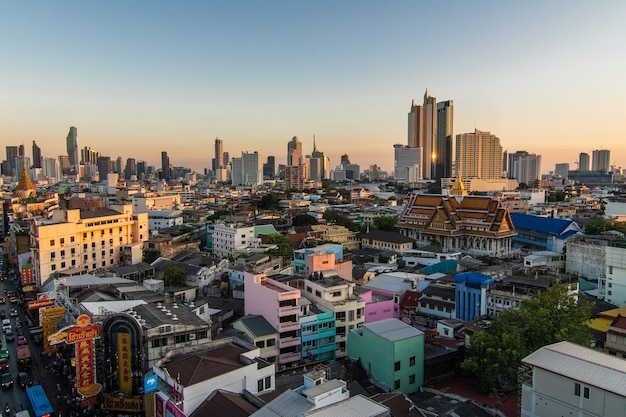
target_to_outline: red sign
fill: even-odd
[[[22,272],[22,285],[30,285],[34,283],[33,274],[33,270],[32,266],[27,266],[29,267],[22,267],[21,274]]]
[[[54,299],[45,299],[43,300],[37,300],[28,302],[28,309],[38,309],[46,307],[52,306],[56,303]]]
[[[69,331],[68,332],[65,340],[67,344],[72,344],[86,340],[90,340],[99,336],[100,334],[100,326],[97,324],[92,324],[87,326],[81,327],[76,327]]]

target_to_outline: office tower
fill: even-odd
[[[123,177],[123,168],[124,164],[123,159],[121,156],[118,156],[115,161],[114,164],[113,172],[117,173],[120,176],[118,177]]]
[[[422,174],[422,178],[427,179],[435,178],[434,163],[437,158],[436,150],[437,124],[437,105],[435,97],[431,97],[426,89],[424,96],[424,101],[422,106],[415,105],[414,99],[412,102],[411,109],[408,115],[408,139],[407,146],[414,148],[422,148],[422,159],[421,164]]]
[[[170,173],[170,161],[167,152],[163,151],[161,154],[161,179],[167,180],[171,178]]]
[[[554,176],[562,178],[567,178],[569,174],[569,163],[557,163],[555,166]]]
[[[413,147],[406,146],[399,144],[394,144],[394,174],[395,180],[407,183],[414,183],[420,180],[422,171],[421,167],[422,155],[422,149]]]
[[[340,163],[343,167],[343,165],[347,165],[350,164],[349,156],[347,154],[343,154],[342,156],[341,154],[341,161]]]
[[[360,176],[360,165],[356,164],[349,164],[351,163],[343,165],[343,168],[346,174],[346,179],[353,180],[359,180]]]
[[[70,127],[70,129],[66,139],[67,150],[70,166],[76,168],[79,164],[79,154],[77,140],[77,127]]]
[[[137,177],[138,179],[142,179],[146,178],[147,174],[146,167],[146,162],[142,160],[138,160],[140,161],[137,161]]]
[[[111,171],[111,162],[110,157],[102,156],[98,158],[97,163],[99,177],[99,181],[107,181],[108,175]]]
[[[10,172],[8,173],[2,173],[5,175],[13,176],[17,176],[16,165],[16,159],[18,155],[18,147],[16,146],[6,146],[6,159],[9,165],[9,168]]]
[[[319,171],[321,176],[320,180],[329,179],[330,177],[330,161],[328,157],[321,151],[316,148],[316,144],[315,135],[313,137],[313,142],[314,148],[312,153],[311,158],[319,159],[320,165]]]
[[[137,168],[137,163],[135,159],[133,158],[129,158],[126,160],[126,164],[124,172],[124,177],[128,180],[130,180],[132,176],[138,177]]]
[[[454,106],[452,100],[437,102],[437,112],[436,116],[437,124],[435,158],[435,179],[448,178],[452,177],[452,163],[454,159],[453,150],[454,152],[453,141],[454,136],[453,129]]]
[[[503,161],[502,168],[503,176],[504,174],[507,178],[511,178],[508,175],[509,171],[508,162],[508,151],[503,151]]]
[[[262,158],[261,154],[256,151],[252,153],[248,152],[242,152],[241,158],[232,158],[231,162],[232,166],[232,175],[231,179],[233,185],[260,185],[263,183]]]
[[[513,153],[508,153],[508,166],[506,171],[507,177],[512,179],[516,179],[519,171],[519,161],[521,158],[529,155],[528,151],[517,151]]]
[[[584,172],[589,171],[590,163],[590,159],[589,154],[585,153],[580,153],[579,156],[578,166],[578,170]]]
[[[602,172],[606,173],[610,172],[610,150],[592,150],[592,171]]]
[[[229,154],[228,152],[224,152],[223,155],[223,160],[224,168],[227,168],[230,161]]]
[[[59,163],[59,167],[63,175],[67,175],[70,174],[71,170],[71,166],[69,162],[69,156],[65,155],[59,155],[58,159]]]
[[[291,141],[288,142],[288,146],[287,163],[288,166],[299,165],[303,163],[302,154],[302,143],[298,140],[297,136],[294,136]]]
[[[81,163],[86,165],[89,164],[97,164],[97,159],[101,156],[100,152],[97,151],[88,147],[84,147],[81,151]]]
[[[18,156],[16,159],[16,178],[18,172],[20,176],[21,174],[24,170],[26,170],[29,176],[32,177],[30,170],[31,164],[30,157]]]
[[[275,178],[275,157],[273,156],[269,156],[267,157],[267,161],[268,162],[263,165],[263,175],[264,179],[271,180]]]
[[[33,141],[32,147],[33,167],[36,168],[42,168],[42,159],[41,150],[34,140]]]
[[[305,164],[307,167],[308,179],[315,181],[316,184],[321,182],[322,178],[322,163],[320,158],[316,158],[311,155],[307,155],[305,158]]]
[[[25,157],[25,148],[23,144],[20,144],[18,148],[18,157]],[[20,170],[19,172],[21,172]]]
[[[536,181],[541,179],[541,155],[529,154],[519,158],[516,167],[516,171],[514,174],[514,178],[521,184],[525,184],[530,187],[534,187]]]
[[[462,179],[478,178],[483,179],[502,178],[502,155],[503,151],[499,138],[489,132],[477,130],[472,133],[467,133],[456,135],[456,169],[460,170]]]
[[[223,148],[223,143],[222,139],[216,138],[215,141],[215,170],[221,169],[225,167],[224,161]]]

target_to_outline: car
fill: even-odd
[[[13,291],[10,290],[6,292],[7,297],[15,297],[16,295],[17,294]]]
[[[7,358],[0,358],[0,371],[7,371],[9,368],[9,363]]]
[[[17,309],[13,308],[12,307],[9,311],[9,316],[12,317],[17,317],[18,313]]]
[[[26,336],[22,335],[24,334],[19,334],[17,340],[17,344],[21,346],[22,345],[27,345],[28,343]]]
[[[5,337],[7,342],[13,341],[15,340],[15,336],[11,329],[7,329],[5,332]]]
[[[5,304],[6,302],[6,298],[4,297],[0,297],[0,304]]]
[[[14,296],[12,297],[10,297],[9,301],[14,304],[19,303],[19,301],[20,301],[18,297]]]
[[[24,372],[19,372],[18,375],[18,384],[23,388],[29,387],[33,385],[33,383],[28,373]]]
[[[7,372],[5,372],[0,376],[1,384],[2,388],[10,388],[12,387],[14,382],[11,373]]]
[[[5,319],[7,317],[6,312],[5,310],[0,310],[0,319]]]
[[[8,318],[4,318],[6,319],[2,319],[2,328],[5,333],[7,329],[11,329],[12,327],[11,320]]]
[[[9,349],[5,347],[6,348],[0,348],[0,358],[9,358],[10,354]]]

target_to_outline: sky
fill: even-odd
[[[339,164],[342,153],[365,169],[373,164],[393,172],[393,144],[407,144],[407,116],[413,98],[420,105],[426,88],[438,101],[454,100],[454,134],[467,133],[478,129],[495,133],[506,151],[524,150],[542,155],[542,172],[554,171],[554,164],[566,162],[575,170],[579,153],[600,149],[611,149],[611,162],[626,167],[626,1],[539,1],[515,2],[489,1],[373,1],[369,0],[263,1],[38,1],[20,2],[0,0],[0,146],[24,144],[29,157],[35,139],[45,158],[66,154],[65,139],[71,126],[77,126],[79,149],[87,146],[113,158],[135,158],[159,167],[161,151],[167,151],[173,165],[190,167],[199,172],[212,165],[215,137],[221,138],[231,158],[245,151],[275,156],[278,163],[286,163],[287,141],[298,135],[305,154],[312,152],[314,135],[318,149],[330,157],[331,168]]]

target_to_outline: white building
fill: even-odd
[[[559,342],[539,349],[522,360],[523,365],[520,371],[522,387],[521,417],[579,416],[621,416],[625,414],[626,394],[626,361],[599,351],[574,344],[570,342]]]
[[[421,178],[421,168],[422,148],[406,146],[397,143],[394,147],[394,176],[397,181],[401,181],[407,183],[413,183],[418,182]]]
[[[255,228],[253,226],[249,227],[239,227],[234,224],[215,224],[213,230],[213,253],[221,257],[234,256],[236,252],[245,250],[255,240],[254,232]]]
[[[183,214],[181,210],[149,210],[145,212],[148,214],[149,224],[149,230],[152,231],[158,231],[158,230],[175,226],[183,225]]]
[[[232,158],[231,162],[232,164],[231,176],[232,176],[232,185],[249,185],[254,186],[263,184],[263,174],[262,170],[263,166],[262,155],[256,151],[252,153],[242,152],[241,158]]]

